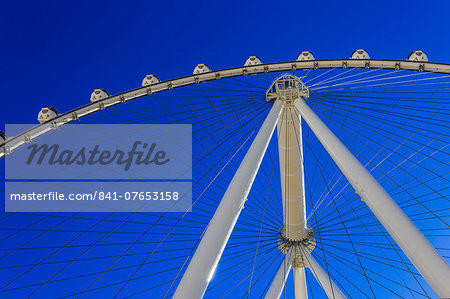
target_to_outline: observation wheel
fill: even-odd
[[[425,52],[415,50],[404,60],[371,59],[366,51],[358,49],[347,59],[318,60],[308,51],[301,52],[295,61],[263,64],[259,57],[249,56],[244,66],[216,71],[205,64],[198,64],[190,76],[161,81],[156,75],[145,75],[141,87],[112,95],[105,89],[97,88],[91,94],[90,103],[62,114],[50,106],[43,108],[38,114],[39,125],[13,135],[0,133],[0,157],[23,154],[24,146],[71,123],[192,124],[192,211],[183,213],[116,212],[106,213],[39,213],[26,211],[0,214],[0,268],[6,278],[0,286],[0,295],[23,297],[68,297],[235,298],[433,298],[450,296],[449,239],[449,142],[450,64],[428,62]]]

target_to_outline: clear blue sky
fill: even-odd
[[[215,69],[242,65],[248,55],[257,55],[265,62],[293,60],[301,50],[311,50],[317,58],[347,58],[357,48],[365,48],[373,58],[404,58],[411,50],[420,49],[425,50],[431,61],[450,62],[450,2],[446,1],[219,1],[167,1],[5,1],[0,12],[1,104],[0,117],[1,123],[34,123],[39,109],[51,104],[63,112],[87,102],[92,88],[103,87],[114,93],[137,87],[145,74],[154,73],[163,79],[190,74],[197,63],[203,62]]]

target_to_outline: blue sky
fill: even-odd
[[[347,58],[355,49],[362,48],[368,51],[372,58],[403,59],[413,50],[424,50],[432,62],[450,63],[450,1],[438,1],[289,1],[284,2],[264,1],[95,1],[66,2],[62,1],[32,1],[3,3],[0,13],[0,34],[2,41],[0,49],[1,65],[0,83],[2,94],[0,114],[1,128],[10,123],[37,124],[37,115],[41,107],[52,106],[63,112],[88,103],[90,94],[94,88],[105,88],[112,94],[139,87],[145,74],[154,73],[162,80],[191,74],[196,64],[206,62],[213,70],[243,65],[248,55],[256,55],[264,62],[293,61],[302,50],[309,50],[318,58]],[[13,264],[21,261],[24,256],[14,255],[8,262]],[[136,101],[136,107],[153,108],[152,104]],[[311,150],[308,168],[313,169],[315,165]],[[336,169],[330,166],[324,176],[331,176]],[[263,163],[266,171],[270,172],[271,160]],[[312,180],[319,185],[321,178],[316,173]],[[43,227],[53,225],[58,219],[50,219]],[[63,236],[54,231],[52,242]],[[311,279],[312,289],[319,289],[317,283]],[[102,270],[107,267],[99,261],[96,265]],[[257,187],[264,191],[264,182],[259,182]],[[318,146],[317,140],[310,136],[310,142]],[[34,219],[23,217],[24,224]],[[33,281],[40,281],[36,275],[29,278]],[[136,289],[145,287],[145,282],[141,282]],[[320,163],[328,163],[329,159],[322,158]],[[435,224],[428,221],[423,227]],[[55,291],[65,290],[59,285]],[[107,253],[115,254],[114,248]],[[76,268],[69,273],[78,273]],[[131,225],[131,229],[142,229]],[[56,272],[57,267],[48,269]],[[360,201],[354,204],[360,208]],[[355,198],[354,193],[347,198]],[[23,239],[31,238],[31,233]],[[87,278],[85,284],[92,282]],[[249,123],[254,125],[257,119]],[[79,271],[84,271],[81,265]]]
[[[39,109],[44,106],[53,105],[63,112],[87,102],[92,88],[103,87],[114,93],[137,87],[145,74],[154,73],[163,79],[190,74],[197,63],[203,62],[216,69],[242,65],[248,55],[257,55],[265,62],[293,60],[301,50],[311,50],[317,58],[347,58],[356,48],[365,48],[373,58],[404,58],[414,49],[425,50],[431,61],[448,62],[450,53],[449,20],[450,2],[444,1],[280,1],[131,1],[81,1],[73,2],[57,1],[7,1],[1,6],[0,17],[2,71],[1,75],[2,103],[7,109],[0,109],[1,123],[34,123]]]

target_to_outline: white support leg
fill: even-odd
[[[265,299],[276,299],[280,298],[282,292],[286,281],[290,271],[293,259],[294,253],[294,247],[291,247],[286,254],[282,263],[269,289],[266,294]]]
[[[294,240],[301,240],[307,235],[306,220],[306,216],[304,188],[304,175],[301,128],[301,121],[297,110],[293,106],[283,107],[283,112],[280,117],[277,127],[278,135],[278,144],[280,168],[280,176],[282,196],[284,229],[285,237]]]
[[[293,268],[294,280],[294,289],[295,299],[308,299],[306,283],[305,268],[303,267],[295,267]]]
[[[308,266],[316,279],[324,290],[326,294],[329,299],[345,299],[346,297],[341,291],[335,284],[328,275],[311,255],[308,251],[302,248],[303,255],[305,262],[306,266]]]
[[[441,298],[450,297],[450,267],[424,236],[397,205],[383,188],[332,132],[309,107],[302,97],[295,102],[296,107],[301,115],[353,187],[367,205],[414,265],[434,291]]]
[[[222,199],[213,217],[208,225],[208,227],[173,297],[177,299],[183,298],[192,299],[198,299],[202,297],[215,271],[217,265],[227,242],[245,202],[254,180],[274,130],[281,112],[281,105],[275,102],[258,133],[235,174]]]

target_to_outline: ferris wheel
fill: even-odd
[[[112,95],[104,88],[95,88],[87,104],[63,114],[51,106],[42,108],[38,115],[39,124],[14,136],[0,135],[0,157],[18,153],[21,147],[72,122],[99,123],[188,123],[193,125],[193,211],[174,215],[170,213],[113,213],[93,215],[54,213],[2,213],[0,224],[8,228],[0,238],[0,268],[13,274],[0,288],[0,293],[33,296],[51,294],[58,287],[57,297],[85,297],[108,293],[108,297],[204,298],[281,298],[359,298],[402,297],[417,298],[450,297],[450,268],[448,264],[450,190],[449,171],[450,64],[429,62],[424,51],[414,51],[404,60],[371,59],[365,50],[359,48],[347,59],[318,60],[308,51],[301,52],[295,61],[264,64],[258,56],[250,56],[243,66],[215,71],[205,64],[198,64],[190,76],[161,81],[155,74],[145,75],[139,88]],[[54,234],[67,236],[62,243]],[[17,257],[13,263],[4,262],[13,256]],[[29,275],[39,278],[27,282]],[[33,256],[22,263],[23,256]]]

